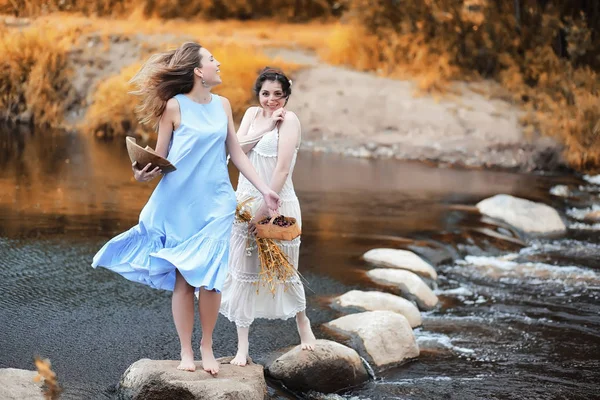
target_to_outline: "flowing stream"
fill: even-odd
[[[377,374],[376,379],[342,396],[349,399],[587,399],[600,397],[600,225],[583,221],[586,212],[600,209],[600,178],[559,174],[549,175],[439,168],[421,163],[359,159],[301,152],[293,178],[303,211],[303,240],[299,267],[307,281],[308,312],[318,337],[331,338],[321,325],[344,314],[330,307],[331,299],[351,289],[397,291],[371,282],[364,274],[370,267],[360,257],[369,249],[383,247],[410,249],[431,262],[440,275],[435,289],[441,304],[433,311],[423,313],[423,326],[414,330],[422,353],[414,362]],[[126,368],[140,358],[175,359],[178,355],[178,343],[170,312],[170,294],[132,283],[107,270],[89,267],[94,254],[106,240],[136,224],[139,213],[155,185],[134,182],[123,141],[102,142],[76,134],[31,132],[11,127],[0,133],[0,367],[32,369],[35,354],[50,358],[64,390],[63,399],[114,399],[115,387]],[[564,216],[570,231],[559,238],[520,238],[510,227],[479,215],[470,208],[480,200],[500,192],[550,204]],[[258,321],[251,331],[251,356],[260,363],[271,353],[299,342],[293,321]],[[220,316],[215,333],[216,356],[235,354],[235,326]],[[270,381],[269,396],[274,399],[296,399]]]

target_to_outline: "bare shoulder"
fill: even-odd
[[[292,111],[287,110],[284,118],[283,123],[287,123],[291,125],[295,125],[299,127],[300,126],[300,122],[298,116]]]
[[[255,106],[252,106],[247,108],[244,115],[254,115],[259,107]]]
[[[168,118],[169,119],[174,121],[179,119],[180,113],[180,109],[179,102],[174,98],[172,98],[167,101],[164,112],[163,111],[163,116]]]
[[[179,108],[179,103],[176,98],[173,97],[169,99],[166,104],[166,111],[169,112],[175,112],[179,111],[180,107]]]
[[[227,109],[231,109],[231,105],[229,100],[225,97],[223,96],[219,96],[222,102],[224,107]]]

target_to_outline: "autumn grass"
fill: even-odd
[[[70,82],[73,66],[68,63],[68,51],[99,51],[85,48],[91,37],[102,41],[101,51],[108,52],[115,38],[120,41],[131,41],[132,46],[139,46],[140,60],[133,65],[124,65],[120,73],[102,80],[93,91],[90,104],[80,128],[99,137],[153,134],[152,129],[138,124],[135,114],[136,99],[127,93],[132,89],[127,82],[151,53],[172,48],[187,40],[197,41],[214,53],[222,64],[223,84],[216,88],[215,92],[229,98],[237,120],[253,100],[251,88],[258,71],[267,65],[279,67],[291,74],[300,66],[272,59],[261,53],[264,47],[297,47],[310,49],[319,45],[330,26],[318,24],[295,25],[275,22],[267,23],[233,21],[193,22],[162,20],[134,13],[125,18],[108,19],[63,13],[56,13],[34,19],[23,32],[13,29],[0,28],[9,35],[1,35],[0,48],[9,56],[0,61],[2,67],[0,107],[8,111],[6,118],[12,119],[31,109],[37,122],[58,125],[62,122],[66,109],[72,100]],[[93,65],[76,66],[101,72],[102,66]]]
[[[25,119],[41,126],[58,126],[62,121],[66,111],[73,100],[73,93],[70,81],[72,73],[68,60],[67,47],[58,31],[48,31],[34,27],[21,31],[3,29],[0,38],[0,102],[0,119],[7,120]]]
[[[102,37],[119,35],[128,37],[147,35],[177,38],[194,38],[204,45],[210,44],[215,45],[233,43],[253,46],[268,47],[300,48],[310,50],[317,50],[325,45],[324,40],[336,24],[330,23],[310,22],[303,24],[282,23],[274,20],[252,21],[227,20],[223,21],[204,21],[163,20],[156,18],[148,18],[139,13],[133,13],[127,17],[110,19],[85,16],[67,13],[55,13],[50,15],[39,17],[32,21],[33,26],[43,27],[50,30],[60,30],[74,42],[83,35],[94,33]]]
[[[329,18],[340,14],[342,9],[338,0],[303,0],[299,1],[279,0],[0,0],[0,13],[13,14],[17,16],[34,17],[54,12],[76,12],[88,16],[121,17],[136,12],[141,14],[145,17],[157,17],[163,19],[195,19],[199,18],[214,19],[239,19],[246,20],[272,18],[288,21],[302,22],[318,18]]]
[[[141,136],[154,135],[152,128],[138,123],[138,118],[135,113],[135,109],[138,103],[136,98],[128,93],[133,89],[128,82],[141,66],[141,62],[125,67],[118,75],[113,76],[99,84],[93,96],[92,103],[88,110],[81,127],[85,131],[98,137],[107,138],[117,136],[136,135]],[[262,54],[257,47],[250,47],[231,43],[214,46],[213,54],[221,63],[221,75],[224,82],[215,88],[214,92],[229,99],[232,106],[233,113],[236,120],[240,119],[247,107],[251,105],[253,101],[252,87],[258,72],[267,65],[279,67],[289,73],[293,73],[299,66],[271,59]]]
[[[600,17],[598,10],[579,4],[568,5],[556,1],[540,2],[533,1],[515,12],[514,2],[492,2],[484,0],[441,0],[437,1],[405,0],[401,8],[386,0],[349,0],[348,23],[336,25],[329,36],[326,47],[319,50],[321,57],[330,63],[397,78],[416,78],[421,91],[432,93],[444,92],[450,88],[453,81],[494,79],[510,94],[509,100],[527,110],[526,116],[522,119],[526,132],[537,132],[557,139],[566,146],[565,157],[571,167],[578,169],[600,169],[600,78],[597,71],[600,67],[600,43],[597,22]],[[587,10],[594,15],[579,14],[578,9]],[[565,45],[561,44],[556,38],[564,38]]]

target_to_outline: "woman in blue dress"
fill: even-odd
[[[172,51],[152,56],[131,81],[139,87],[135,93],[143,98],[139,110],[143,123],[158,121],[158,138],[155,152],[169,160],[177,169],[163,177],[140,214],[139,224],[106,243],[93,259],[92,267],[101,266],[118,273],[127,279],[161,289],[173,291],[172,311],[181,346],[181,362],[177,369],[195,371],[193,339],[195,291],[199,291],[199,310],[202,332],[200,349],[203,369],[212,374],[218,373],[219,367],[212,350],[212,335],[219,311],[222,287],[227,273],[230,235],[236,206],[236,199],[227,170],[226,149],[237,168],[259,190],[270,210],[277,210],[279,198],[259,177],[237,140],[230,103],[227,99],[211,93],[211,89],[220,83],[219,68],[220,64],[208,50],[195,43],[189,42]],[[133,169],[136,181],[148,181],[162,174],[158,168],[150,171],[149,164],[140,169],[134,162]]]

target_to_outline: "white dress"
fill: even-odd
[[[240,327],[249,327],[256,318],[279,319],[287,319],[306,309],[306,304],[304,288],[298,275],[294,276],[288,283],[278,282],[274,295],[269,287],[260,282],[260,264],[254,239],[249,237],[247,223],[235,221],[231,235],[229,261],[229,271],[223,287],[220,313]],[[277,163],[279,133],[277,128],[265,134],[247,155],[260,177],[266,182],[270,182]],[[290,166],[290,172],[279,194],[281,201],[280,214],[296,218],[301,227],[301,211],[291,178],[296,161],[298,151],[297,147]],[[236,195],[238,203],[249,197],[255,197],[254,212],[262,199],[262,194],[240,173]],[[280,241],[278,244],[296,270],[298,269],[300,237],[290,241]],[[248,243],[250,244],[251,252],[247,254]],[[249,134],[253,130],[253,122],[251,123]]]

